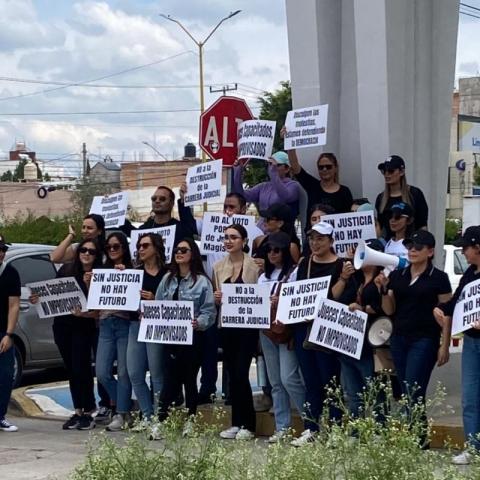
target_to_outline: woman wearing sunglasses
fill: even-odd
[[[154,414],[154,407],[158,409],[158,401],[162,386],[163,372],[161,358],[163,345],[156,343],[141,342],[137,341],[140,325],[137,316],[132,316],[130,324],[127,352],[127,370],[144,420],[148,421]],[[138,254],[139,268],[144,271],[142,288],[140,292],[142,300],[154,300],[156,291],[161,280],[166,273],[164,244],[160,234],[148,233],[139,237],[136,247]],[[153,391],[152,393],[145,380],[147,371],[150,371],[150,377]]]
[[[406,395],[412,403],[425,402],[426,393],[431,374],[435,365],[442,366],[449,361],[450,323],[445,323],[441,328],[436,321],[433,312],[437,304],[447,302],[451,297],[451,285],[447,274],[434,267],[432,263],[435,245],[435,237],[427,230],[418,230],[409,238],[404,241],[408,254],[409,266],[392,272],[388,278],[381,272],[374,281],[382,296],[381,306],[386,315],[393,316],[393,331],[390,341],[390,348],[397,375],[401,385],[402,393]],[[420,441],[426,441],[423,434]]]
[[[414,224],[413,211],[410,205],[404,202],[400,202],[393,205],[388,212],[386,212],[385,217],[388,218],[388,223],[391,233],[391,237],[387,242],[385,246],[385,253],[397,256],[406,260],[408,260],[408,251],[404,243],[405,239],[410,237],[414,230]]]
[[[412,208],[414,220],[414,230],[427,229],[428,219],[428,207],[423,192],[418,188],[407,183],[404,160],[399,155],[391,155],[383,162],[378,165],[378,169],[384,177],[385,183],[385,189],[376,197],[375,206],[380,226],[384,231],[384,237],[388,240],[394,233],[390,230],[388,213],[393,205],[402,202],[407,204]]]
[[[126,425],[131,407],[131,393],[132,389],[127,370],[127,349],[131,316],[133,312],[109,310],[99,310],[100,327],[98,347],[96,357],[96,368],[97,378],[107,390],[115,411],[111,422],[106,426],[107,431],[119,431]],[[122,232],[114,232],[109,235],[106,241],[106,259],[103,268],[119,269],[120,270],[133,268],[127,237]],[[115,359],[117,363],[117,381],[113,374],[113,370]]]
[[[185,388],[185,401],[188,415],[195,415],[197,410],[198,398],[197,377],[201,362],[201,351],[204,331],[214,324],[216,315],[212,285],[204,270],[200,252],[194,240],[189,238],[184,238],[173,251],[173,258],[168,272],[161,281],[156,292],[156,300],[165,300],[193,301],[194,315],[192,321],[193,331],[193,345],[164,345],[162,350],[163,384],[160,396],[159,409],[159,417],[162,422],[168,416],[168,410],[175,401],[182,386]]]
[[[256,416],[253,403],[253,399],[249,376],[251,362],[257,350],[258,340],[258,330],[245,328],[221,328],[221,334],[225,367],[229,378],[229,388],[232,406],[232,427],[220,433],[221,438],[228,439],[249,440],[255,438]],[[222,298],[221,285],[225,283],[246,284],[257,283],[259,274],[258,268],[254,260],[246,254],[249,252],[247,231],[242,225],[234,223],[225,230],[224,243],[227,256],[214,265],[214,293],[216,305],[221,305]]]

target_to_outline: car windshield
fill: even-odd
[[[454,252],[454,273],[460,275],[464,273],[468,267],[468,264],[464,255],[463,254],[461,249],[456,249]]]

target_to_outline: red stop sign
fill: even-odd
[[[223,159],[224,166],[231,166],[235,160],[237,155],[237,130],[238,124],[246,120],[251,120],[255,118],[244,100],[236,97],[228,96],[223,96],[211,105],[200,117],[200,147],[211,159]]]

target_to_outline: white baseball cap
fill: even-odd
[[[309,231],[306,233],[309,234],[315,232],[321,235],[326,235],[331,236],[333,233],[333,227],[330,223],[322,221],[313,225]]]

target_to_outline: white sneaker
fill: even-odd
[[[313,442],[315,438],[315,433],[308,429],[304,431],[303,431],[299,438],[292,440],[291,445],[295,447],[300,447],[308,444],[309,443]]]
[[[469,452],[466,450],[452,458],[451,463],[455,465],[468,465],[471,463],[473,455]]]
[[[182,435],[184,437],[191,437],[194,432],[194,424],[191,420],[187,420],[183,428]]]
[[[126,424],[124,416],[121,414],[115,414],[113,417],[111,422],[107,425],[106,430],[111,432],[120,431],[124,428],[125,424]]]
[[[287,430],[282,430],[274,432],[274,434],[268,438],[268,443],[277,443],[286,437],[288,434]]]
[[[153,424],[152,424],[150,429],[149,436],[149,440],[154,441],[162,440],[164,438],[161,431],[161,425],[157,423]]]
[[[18,431],[18,427],[12,424],[7,420],[4,418],[0,420],[0,431],[9,432],[16,432]]]
[[[240,430],[240,428],[235,426],[234,426],[225,430],[220,433],[220,437],[224,439],[235,439],[237,434]]]
[[[254,439],[255,435],[255,434],[247,429],[241,428],[238,432],[235,437],[235,440],[241,440],[246,441]]]

